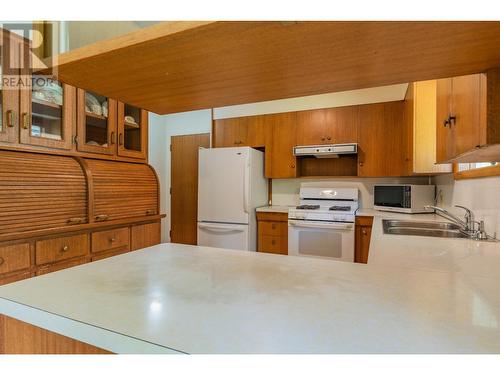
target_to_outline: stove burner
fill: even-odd
[[[331,211],[350,211],[351,209],[351,207],[349,206],[332,206],[328,209]]]
[[[303,204],[305,205],[300,205],[295,208],[298,209],[306,209],[315,210],[320,208],[320,205],[311,205]]]

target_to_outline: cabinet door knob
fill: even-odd
[[[113,130],[113,132],[111,132],[110,139],[110,144],[114,145],[116,142],[116,134]]]
[[[330,141],[331,139],[331,137],[327,137],[327,140]]]
[[[359,162],[359,166],[363,167],[362,166],[365,164],[363,162]]]
[[[65,245],[64,245],[61,250],[63,252],[65,252],[69,250],[69,246]]]
[[[119,145],[122,146],[123,146],[123,133],[120,133],[119,136]]]
[[[1,265],[5,262],[4,258],[0,257],[0,265]]]
[[[443,123],[444,127],[446,127],[450,124],[449,119],[446,119]]]
[[[325,141],[325,139],[327,138],[323,137],[322,136],[321,141]]]
[[[366,229],[363,229],[362,232],[363,235],[367,235],[367,233]]]
[[[291,164],[290,166],[292,169],[295,168],[295,164]]]
[[[110,242],[115,242],[116,240],[115,236],[114,238],[113,236],[111,239],[110,237]]]
[[[455,125],[456,117],[457,116],[450,116],[449,118],[449,122],[450,126]]]

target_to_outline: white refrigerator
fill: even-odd
[[[249,147],[232,147],[228,148],[199,149],[198,209],[198,227],[197,231],[198,245],[240,250],[256,251],[257,234],[256,207],[267,205],[267,180],[264,176],[264,153]]]

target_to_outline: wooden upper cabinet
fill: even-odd
[[[32,76],[31,79],[33,84],[31,90],[25,89],[20,90],[20,142],[24,144],[56,149],[71,150],[73,142],[73,124],[75,123],[76,109],[76,91],[74,87],[60,83],[54,79],[47,76]],[[30,75],[29,69],[23,68],[25,74],[28,78]]]
[[[116,101],[100,95],[80,89],[77,90],[77,151],[101,154],[113,155],[116,153],[117,131],[117,103]]]
[[[486,116],[481,111],[486,108],[482,106],[482,101],[486,101],[486,78],[484,74],[477,74],[468,76],[452,77],[451,110],[451,116],[450,125],[455,129],[454,146],[455,155],[459,155],[474,148],[485,144],[487,139],[482,139],[481,132],[484,131]]]
[[[347,107],[342,107],[323,109],[310,110],[297,112],[297,145],[316,145],[346,143],[353,143],[357,142],[358,106],[351,106]]]
[[[325,110],[326,130],[326,138],[328,143],[340,144],[343,143],[356,143],[358,139],[359,106],[349,106],[347,107],[330,108]]]
[[[359,107],[359,116],[358,139],[359,146],[358,155],[358,176],[363,177],[394,176],[402,176],[407,174],[409,158],[408,155],[408,130],[404,123],[404,101],[391,102],[365,105]]]
[[[267,116],[250,116],[244,117],[214,120],[213,128],[213,147],[235,147],[246,146],[258,148],[265,147],[267,138],[268,126],[266,126]]]
[[[500,69],[493,69],[484,73],[450,78],[438,80],[437,93],[437,122],[436,126],[437,142],[436,159],[441,163],[452,160],[458,162],[477,162],[500,161]]]
[[[409,170],[408,175],[423,174],[451,173],[453,167],[449,164],[436,164],[437,144],[436,123],[437,99],[436,101],[438,81],[434,80],[429,80],[409,84],[405,100],[404,116],[405,120],[405,124],[408,128],[408,140],[410,163],[408,163]]]
[[[271,133],[269,147],[266,151],[266,162],[265,173],[267,178],[294,178],[298,176],[297,160],[293,153],[293,148],[297,143],[297,112],[280,113],[267,116],[267,122],[271,129]]]
[[[0,143],[13,143],[18,142],[19,126],[19,92],[17,88],[9,87],[4,87],[4,76],[11,75],[15,75],[19,74],[17,67],[19,60],[19,43],[15,41],[11,41],[10,34],[7,30],[0,29],[1,46],[0,51],[0,139]]]
[[[118,145],[117,154],[120,156],[142,159],[147,159],[148,129],[148,115],[147,111],[141,109],[124,103],[118,102],[118,109],[117,113],[118,119]]]
[[[297,145],[318,145],[331,143],[331,139],[327,140],[326,117],[326,110],[322,109],[318,109],[314,110],[309,110],[296,112],[296,126],[297,140],[296,138]]]

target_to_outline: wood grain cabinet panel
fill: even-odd
[[[109,251],[102,252],[95,254],[93,254],[91,258],[92,261],[96,261],[112,257],[123,254],[129,252],[129,249],[121,249],[123,250]]]
[[[22,243],[8,246],[0,246],[0,274],[3,274],[30,268],[31,263],[30,250],[30,243]]]
[[[288,213],[264,212],[257,212],[258,230],[258,251],[262,252],[286,255],[288,254]]]
[[[120,156],[146,160],[147,159],[148,143],[148,112],[139,108],[124,103],[118,102],[117,119],[118,134],[117,141],[117,154]],[[132,122],[127,120],[131,118],[135,120]]]
[[[87,159],[85,162],[91,174],[91,182],[93,190],[93,200],[91,201],[93,214],[93,221],[109,221],[119,219],[157,215],[159,211],[159,199],[158,182],[155,172],[149,165],[143,164],[117,162],[101,160],[93,160]]]
[[[80,234],[78,235],[62,237],[51,239],[36,241],[35,248],[35,254],[36,264],[39,265],[56,262],[63,260],[85,255],[89,254],[89,245],[88,234]]]
[[[404,101],[391,102],[365,105],[359,107],[359,122],[358,137],[359,141],[358,160],[358,176],[363,177],[396,176],[403,176],[407,174],[408,168],[408,164],[411,160],[408,157],[408,133],[409,129],[404,125]]]
[[[349,106],[343,107],[325,109],[325,132],[327,143],[339,144],[344,143],[356,143],[358,139],[359,106]]]
[[[271,133],[269,145],[266,149],[266,163],[265,174],[267,178],[294,178],[298,176],[297,159],[293,154],[293,147],[297,145],[297,131],[296,112],[267,115],[267,125],[271,129]]]
[[[124,227],[126,228],[121,228],[91,233],[91,250],[93,253],[107,251],[111,250],[118,251],[128,251],[130,248],[130,231],[129,227]]]
[[[160,222],[156,222],[145,224],[132,226],[132,230],[131,234],[132,242],[131,246],[132,250],[136,250],[159,244],[161,241],[161,226]]]
[[[317,145],[326,144],[332,141],[327,139],[326,116],[326,110],[322,109],[317,109],[313,110],[302,111],[296,112],[297,130],[297,145]]]
[[[37,276],[66,269],[87,263],[88,261],[86,257],[79,257],[79,258],[68,260],[70,261],[62,261],[45,265],[38,268],[36,272]]]
[[[373,220],[373,217],[356,217],[355,230],[355,262],[360,263],[367,263],[368,261],[370,243]]]
[[[79,163],[72,158],[62,156],[35,154],[23,152],[5,151],[0,151],[0,235],[52,228],[69,227],[75,224],[82,224],[87,222],[87,184],[85,175]]]
[[[33,273],[30,271],[23,271],[21,272],[13,273],[1,276],[0,274],[0,286],[29,278],[33,276]]]
[[[262,116],[253,116],[215,120],[213,126],[213,147],[238,147],[245,146],[257,148],[262,148],[266,146],[267,137],[266,116]]]

